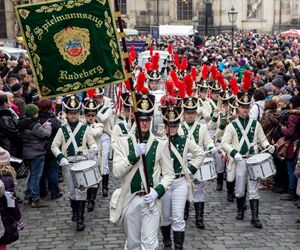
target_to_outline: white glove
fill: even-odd
[[[138,157],[145,154],[146,153],[147,145],[144,143],[140,143],[138,144],[137,145],[135,151],[137,157]]]
[[[234,160],[237,161],[242,161],[243,159],[242,155],[239,153],[238,153],[234,156]]]
[[[69,165],[69,163],[67,159],[66,158],[62,158],[60,161],[59,165],[63,167],[64,166]]]
[[[275,151],[275,147],[272,145],[270,145],[267,149],[272,155]]]
[[[153,202],[157,199],[158,195],[158,193],[152,188],[150,188],[150,193],[144,196],[144,201],[145,203],[149,203]]]
[[[217,147],[213,147],[215,148],[212,148],[210,152],[212,153],[210,154],[214,154],[218,152],[218,148]]]

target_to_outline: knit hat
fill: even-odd
[[[18,91],[22,88],[21,84],[17,83],[18,84],[14,84],[11,88],[11,90],[13,93]]]
[[[10,155],[8,151],[1,147],[0,148],[0,165],[5,165],[10,163]]]
[[[242,67],[243,66],[246,64],[246,60],[243,58],[242,58],[238,61],[238,65]]]
[[[277,77],[276,75],[272,81],[272,85],[273,85],[279,89],[280,89],[282,88],[284,84],[283,79],[283,77],[278,75]]]
[[[34,104],[28,104],[27,106],[26,104],[25,115],[27,117],[32,117],[38,113],[39,112],[39,108]]]
[[[292,96],[288,94],[283,94],[285,95],[279,96],[279,97],[281,101],[282,101],[287,105],[289,105],[290,101],[292,98]]]

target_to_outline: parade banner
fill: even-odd
[[[120,82],[125,79],[125,72],[118,38],[109,0],[63,0],[17,6],[16,11],[36,80],[41,98],[47,98],[81,91],[109,84]]]

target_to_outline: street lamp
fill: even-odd
[[[232,25],[232,47],[231,45],[232,49],[232,53],[233,55],[234,39],[234,23],[236,22],[237,18],[238,12],[234,7],[233,5],[232,8],[228,11],[228,15],[229,21]]]
[[[194,36],[195,34],[195,33],[198,23],[198,16],[194,16],[193,18],[192,16],[193,30]]]
[[[211,14],[212,4],[212,0],[206,0],[204,1],[205,5],[205,36],[209,35],[208,34],[208,22],[209,16],[213,15]]]

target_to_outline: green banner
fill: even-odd
[[[77,92],[105,85],[122,81],[125,79],[125,75],[119,42],[109,0],[64,0],[17,6],[16,11],[21,29],[28,51],[41,98],[45,98]]]

